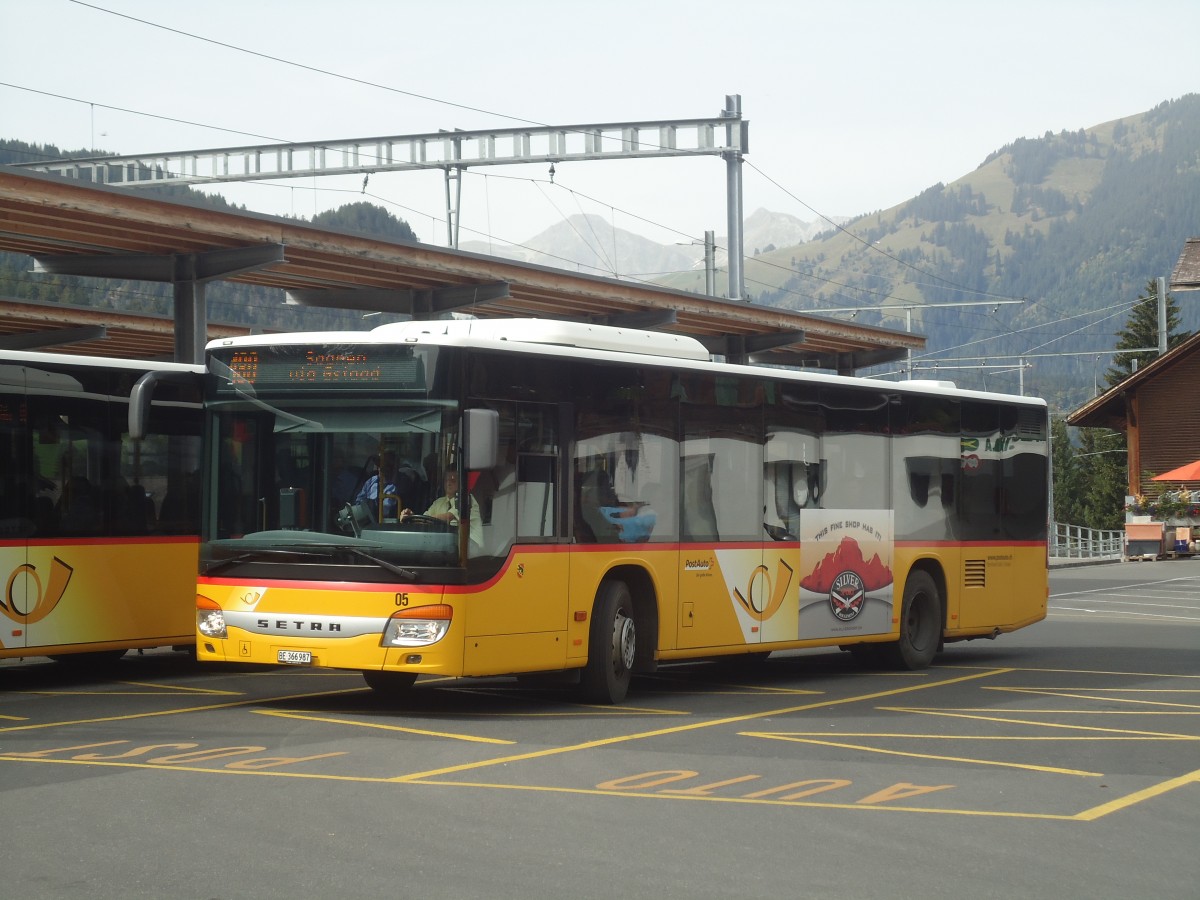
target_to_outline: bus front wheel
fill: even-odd
[[[942,608],[940,595],[933,578],[925,571],[912,571],[906,580],[901,611],[899,640],[888,647],[891,663],[897,667],[910,670],[923,669],[931,664],[938,650],[942,635]]]
[[[618,580],[611,580],[603,583],[596,597],[590,631],[588,660],[581,677],[580,688],[581,696],[587,701],[606,704],[620,703],[625,697],[630,684],[637,647],[637,635],[633,612],[632,597],[626,582]]]

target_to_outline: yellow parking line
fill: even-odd
[[[937,761],[1028,770],[1046,773],[1088,777],[1100,777],[1102,773],[1071,769],[993,760],[938,755],[880,748],[871,746],[837,742],[794,734],[761,732],[741,732],[744,736],[809,744],[861,751],[875,754],[897,756]],[[875,738],[890,737],[886,735],[865,734],[852,736]],[[907,737],[925,739],[931,737],[926,735],[908,735]],[[842,735],[829,735],[835,737]]]
[[[126,721],[146,718],[166,716],[233,708],[241,706],[306,699],[350,693],[361,693],[363,688],[353,688],[270,697],[258,697],[205,705],[110,716],[106,716],[49,722],[0,728],[0,733],[4,733],[79,725]]]
[[[243,694],[244,692],[211,688],[192,687],[173,684],[146,683],[140,682],[128,681],[121,683],[139,687],[147,687],[166,692],[173,692],[192,693],[217,696],[238,696]]]
[[[1029,688],[1000,688],[984,688],[1001,692],[1050,696],[1099,702],[1099,701],[1119,703],[1164,706],[1185,709],[1200,710],[1200,704],[1170,703],[1166,701],[1161,701],[1132,698],[1108,696],[1109,692],[1103,688],[1077,688],[1076,691],[1092,691],[1087,694],[1070,692],[1066,690],[1060,690]]]
[[[1120,810],[1128,808],[1146,800],[1157,797],[1181,787],[1200,783],[1200,769],[1116,799],[1077,814],[1074,818],[1081,821],[1093,821]]]
[[[458,772],[541,758],[707,728],[734,724],[817,709],[863,702],[987,678],[1007,673],[1012,670],[1001,668],[953,678],[838,699],[824,700],[804,705],[780,708],[703,721],[631,734],[599,739],[572,745],[489,759],[394,777],[396,782],[418,782]]]
[[[452,733],[440,732],[379,723],[319,716],[310,714],[263,710],[254,710],[256,714],[276,717],[376,729],[473,742],[504,745],[513,745],[515,741]]]
[[[992,715],[976,715],[926,708],[880,707],[879,710],[982,721],[1011,725],[1025,725],[1038,728],[1096,732],[1113,735],[1126,735],[1150,738],[1167,738],[1184,741],[1200,741],[1200,736],[1183,734],[1106,728],[1091,726],[1010,718]]]

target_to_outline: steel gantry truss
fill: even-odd
[[[535,125],[501,129],[439,131],[435,133],[232,147],[23,163],[16,166],[110,186],[133,188],[149,186],[222,183],[306,177],[442,169],[445,178],[448,245],[457,248],[462,173],[477,166],[713,155],[726,159],[729,299],[744,298],[741,161],[748,148],[748,121],[741,117],[741,95],[729,95],[718,117],[560,126]]]

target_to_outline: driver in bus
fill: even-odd
[[[454,467],[447,465],[444,478],[444,495],[434,500],[423,515],[438,519],[455,528],[460,524],[458,473]],[[469,539],[476,547],[482,546],[482,519],[479,504],[475,497],[468,492],[469,502]],[[407,508],[400,511],[399,518],[402,523],[414,514],[412,510]]]
[[[378,471],[367,479],[355,499],[355,503],[364,504],[374,511],[379,511],[379,495],[381,484],[384,497],[382,509],[382,519],[395,518],[398,505],[396,479],[397,467],[396,454],[391,451],[386,451],[381,454]]]

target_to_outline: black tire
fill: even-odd
[[[935,657],[941,644],[943,624],[941,599],[936,585],[932,577],[924,571],[912,571],[909,575],[905,585],[901,610],[899,640],[888,646],[888,660],[894,667],[910,670],[922,669],[929,666]]]
[[[363,670],[362,674],[365,682],[375,693],[381,696],[392,698],[402,697],[408,694],[415,682],[417,677],[416,673],[369,670]]]
[[[595,703],[616,704],[624,700],[630,684],[633,666],[637,651],[637,635],[633,612],[632,598],[627,583],[619,580],[608,580],[601,585],[594,605],[590,632],[588,661],[581,675],[580,694],[584,700]]]

